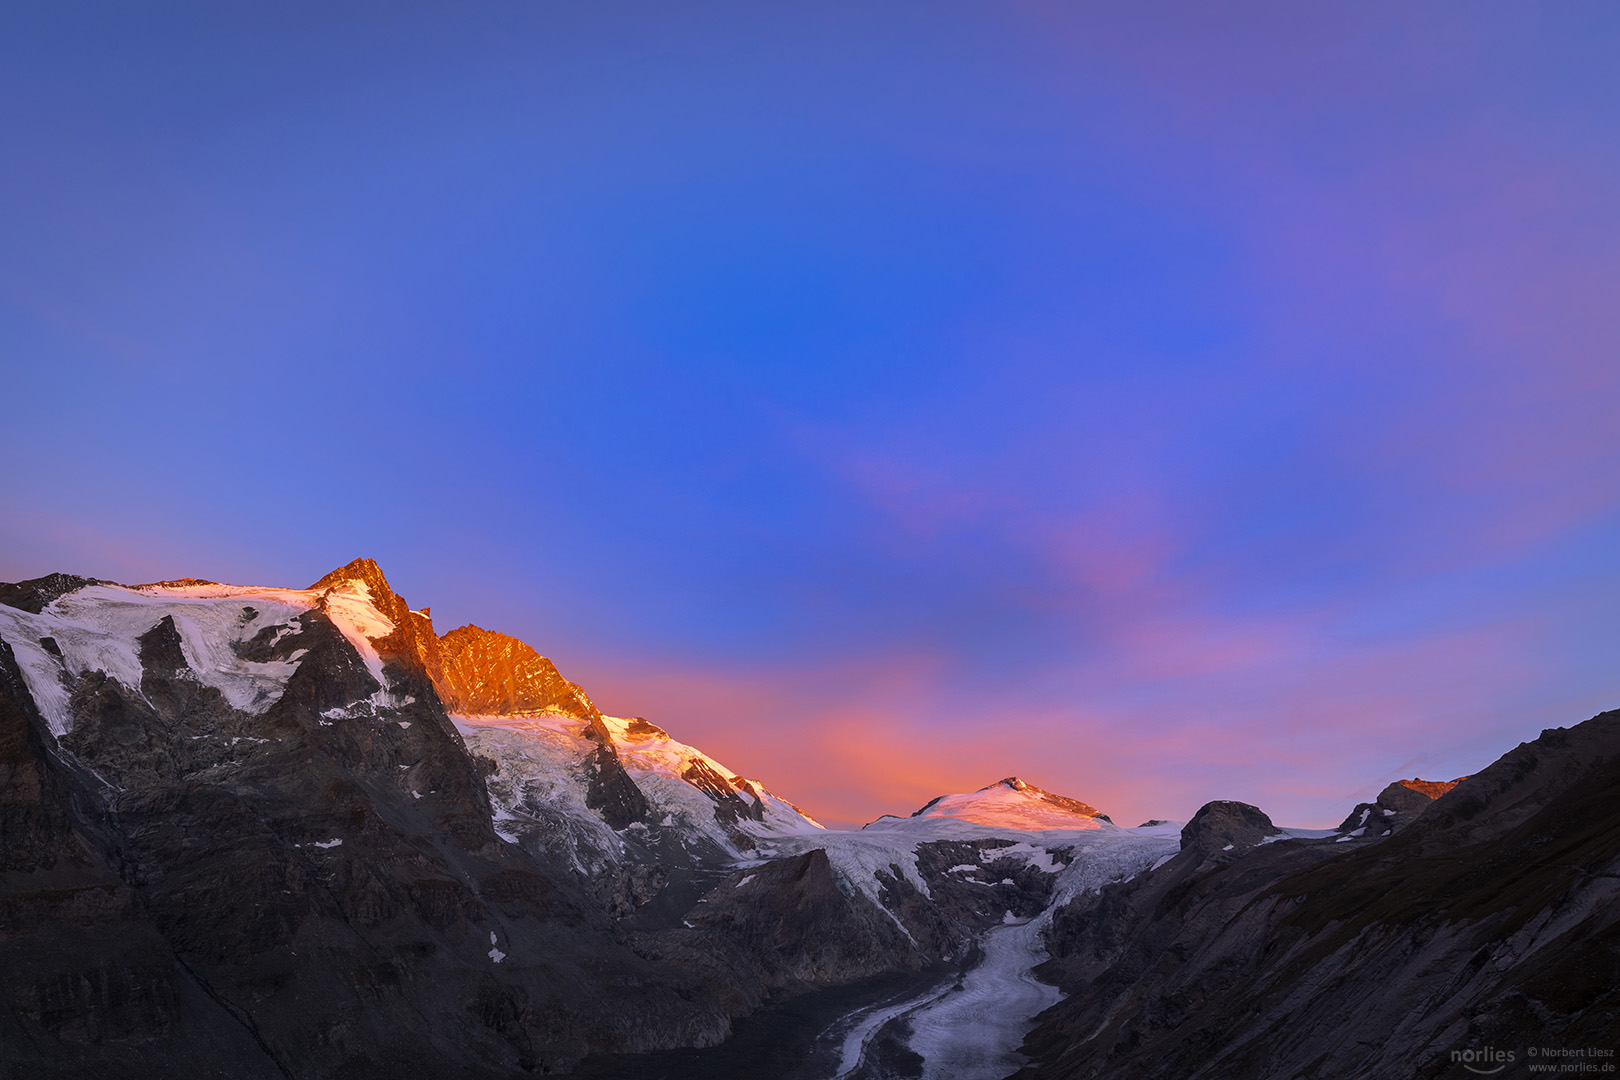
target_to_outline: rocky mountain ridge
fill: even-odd
[[[252,588],[188,579],[131,587],[63,575],[0,587],[0,830],[6,857],[0,900],[0,1075],[140,1077],[190,1071],[229,1076],[514,1075],[567,1071],[587,1054],[715,1044],[736,1018],[805,992],[963,962],[976,937],[1011,915],[1041,910],[1063,865],[1047,848],[1006,839],[832,838],[795,808],[644,720],[607,717],[533,649],[474,626],[437,636],[428,609],[412,609],[370,560],[356,560],[303,590]]]
[[[1208,803],[1187,823],[1120,828],[1093,807],[1011,778],[846,832],[833,831],[645,719],[606,716],[544,657],[518,640],[470,625],[441,635],[362,558],[300,590],[237,587],[190,578],[131,587],[61,574],[0,588],[0,972],[0,1078],[78,1076],[515,1076],[566,1072],[610,1053],[614,1077],[663,1075],[649,1052],[719,1044],[741,1017],[787,1015],[794,1000],[912,977],[915,997],[861,1008],[828,1030],[826,1074],[860,1080],[919,1075],[1039,1077],[1441,1075],[1449,1045],[1547,1035],[1597,1041],[1617,1034],[1619,829],[1608,794],[1620,778],[1620,713],[1548,732],[1474,776],[1450,782],[1396,781],[1334,831],[1283,829],[1246,803]],[[1041,1015],[1019,1058],[1016,1041],[1058,992],[1028,979],[1038,969],[1069,996]]]

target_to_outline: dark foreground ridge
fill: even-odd
[[[1020,1080],[1098,1078],[1364,1077],[1370,1080],[1467,1075],[1452,1054],[1487,1048],[1515,1051],[1522,1073],[1529,1048],[1620,1047],[1620,710],[1522,744],[1476,776],[1445,784],[1404,783],[1386,803],[1401,826],[1383,840],[1364,831],[1368,815],[1353,813],[1342,836],[1329,843],[1265,842],[1270,820],[1244,804],[1210,804],[1186,827],[1181,855],[1156,871],[1078,898],[1056,913],[1049,941],[1053,959],[1040,971],[1072,996],[1043,1015],[1025,1050],[1040,1063],[1018,1074]],[[1213,817],[1237,827],[1209,828]]]

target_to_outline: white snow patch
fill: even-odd
[[[749,874],[738,881],[735,887],[739,888],[745,885],[757,876],[754,874]]]
[[[383,673],[383,664],[372,640],[386,637],[395,631],[394,623],[380,612],[373,604],[368,587],[363,581],[351,580],[323,591],[327,604],[327,615],[356,650],[372,676],[384,691],[389,687]]]
[[[510,822],[505,831],[564,853],[582,873],[594,874],[622,860],[625,840],[584,803],[589,784],[584,762],[598,747],[587,736],[587,721],[561,713],[524,718],[456,716],[452,720],[472,751],[496,759],[497,770],[486,782],[499,818]],[[689,850],[738,864],[747,856],[732,837],[737,829],[761,839],[822,833],[821,827],[770,794],[763,786],[739,777],[693,748],[627,720],[605,716],[603,721],[625,768],[649,803],[649,819],[675,831],[674,839]],[[680,775],[696,764],[719,778],[746,799],[759,801],[765,821],[741,820],[729,829],[715,819],[715,800]],[[637,823],[626,830],[625,836],[646,836],[646,825]]]
[[[343,841],[340,837],[322,842],[314,842],[312,846],[324,849],[331,849],[342,845]]]

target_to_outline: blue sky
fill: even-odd
[[[1541,730],[1620,703],[1614,612],[1620,556],[1619,86],[1612,62],[1620,20],[1611,5],[1277,5],[1218,13],[1193,5],[635,5],[592,11],[553,5],[63,5],[7,12],[0,40],[0,364],[8,405],[0,439],[0,578],[67,570],[134,582],[181,575],[298,586],[363,553],[445,629],[469,620],[529,639],[613,712],[645,715],[830,820],[859,821],[1013,773],[1124,817],[1186,817],[1208,798],[1244,798],[1291,822],[1322,824],[1396,776],[1454,777]]]

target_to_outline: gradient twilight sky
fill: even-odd
[[[830,822],[859,822],[1011,775],[1100,806],[1126,825],[1237,797],[1292,825],[1330,825],[1393,778],[1475,771],[1521,740],[1620,704],[1620,5],[1611,3],[930,3],[9,4],[0,17],[0,580],[63,570],[133,582],[179,576],[297,587],[364,553],[444,630],[469,620],[528,639],[613,713],[644,715]]]

